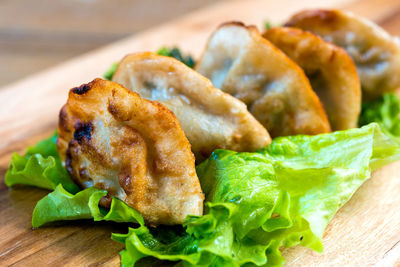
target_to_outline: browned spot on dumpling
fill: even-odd
[[[90,86],[92,85],[88,84],[82,84],[81,86],[77,87],[71,89],[73,93],[78,94],[76,95],[81,95],[89,91],[91,87]]]
[[[115,196],[121,199],[141,213],[149,225],[167,224],[181,224],[187,215],[201,215],[204,197],[195,171],[194,158],[190,145],[173,113],[160,104],[143,99],[138,95],[113,82],[97,79],[88,84],[90,90],[83,94],[76,94],[74,88],[70,92],[68,100],[62,111],[63,122],[59,128],[58,150],[67,170],[73,179],[84,188],[94,186],[107,190],[109,195],[102,198],[100,203],[106,206],[110,204],[111,199]]]
[[[74,126],[75,129],[73,135],[74,139],[78,141],[79,144],[81,144],[86,140],[90,141],[93,128],[93,126],[90,122],[84,123],[78,121]]]

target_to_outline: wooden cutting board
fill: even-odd
[[[146,50],[153,51],[164,45],[177,45],[186,51],[198,56],[211,32],[222,22],[230,20],[241,20],[249,24],[261,26],[266,19],[278,24],[293,13],[307,7],[334,7],[352,11],[372,19],[393,34],[400,34],[400,2],[396,0],[366,0],[362,1],[340,0],[317,1],[313,0],[291,0],[267,1],[255,0],[253,1],[229,1],[203,9],[156,28],[144,32],[71,60],[60,65],[0,89],[0,175],[3,180],[12,151],[23,152],[26,147],[47,136],[56,128],[58,111],[67,98],[67,92],[70,88],[101,76],[111,63],[118,60],[127,53]],[[283,250],[289,266],[400,266],[400,162],[396,162],[374,173],[372,179],[368,181],[356,192],[351,200],[341,209],[327,228],[324,238],[325,251],[320,255],[300,247]],[[122,232],[126,230],[126,225],[80,221],[32,230],[30,222],[32,211],[37,201],[45,195],[47,191],[34,188],[20,187],[9,190],[1,181],[0,189],[0,266],[14,265],[19,266],[83,266],[92,265],[119,266],[118,252],[122,249],[121,245],[110,240],[111,232]]]

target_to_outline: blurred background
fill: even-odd
[[[223,1],[220,0],[77,0],[0,0],[0,86],[10,83],[33,73],[44,69],[83,53],[125,37],[150,27],[155,26],[210,4]]]
[[[0,0],[0,87],[15,81],[26,76],[50,67],[84,53],[149,28],[156,26],[207,6],[228,0],[35,0]],[[351,11],[366,15],[392,34],[400,35],[400,0],[353,0]],[[276,0],[266,0],[273,4],[277,4]],[[265,10],[266,18],[269,10]]]

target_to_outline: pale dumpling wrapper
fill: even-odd
[[[310,84],[302,69],[282,52],[262,37],[255,27],[246,27],[241,23],[233,22],[221,25],[211,36],[204,52],[196,66],[197,71],[210,79],[215,86],[243,101],[257,120],[267,128],[272,137],[300,134],[317,134],[329,132],[330,126],[326,114],[318,97],[311,88]]]
[[[354,61],[356,65],[360,79],[363,92],[363,99],[370,100],[378,97],[387,92],[393,92],[400,88],[400,44],[398,38],[394,38],[373,22],[355,15],[351,13],[338,10],[305,10],[294,15],[286,22],[285,26],[295,27],[312,32],[320,36],[326,40],[344,48]]]
[[[161,224],[182,224],[187,215],[202,215],[204,198],[196,172],[194,155],[191,151],[190,145],[173,113],[161,104],[143,99],[137,94],[130,91],[118,84],[100,79],[96,79],[91,82],[70,90],[68,100],[60,112],[59,125],[58,129],[59,135],[57,145],[60,156],[71,177],[82,187],[86,188],[94,186],[108,191],[107,197],[102,199],[101,203],[105,206],[109,205],[112,197],[117,197],[140,212],[148,224],[153,226]]]
[[[267,131],[248,111],[246,107],[242,102],[214,87],[209,80],[184,64],[173,58],[157,55],[152,52],[130,54],[122,59],[113,77],[114,81],[139,94],[144,98],[161,102],[176,115],[190,143],[197,162],[207,158],[216,149],[227,149],[237,151],[255,151],[269,144],[271,140]]]
[[[340,130],[344,130],[357,127],[359,114],[361,109],[361,89],[356,67],[353,61],[345,50],[331,43],[325,41],[313,33],[294,28],[284,27],[275,27],[264,31],[263,36],[281,50],[301,67],[305,72],[311,83],[312,88],[317,94],[322,102],[327,113],[330,124],[333,131]]]

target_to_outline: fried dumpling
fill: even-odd
[[[67,170],[73,179],[84,188],[94,186],[108,191],[108,196],[102,199],[102,204],[106,206],[110,204],[111,197],[116,196],[141,213],[148,224],[152,225],[165,224],[171,225],[182,223],[187,215],[202,215],[203,203],[204,198],[195,169],[195,160],[188,141],[184,134],[176,117],[162,104],[143,99],[137,94],[130,91],[118,84],[100,79],[95,80],[70,90],[68,100],[60,112],[59,121],[59,127],[58,150]]]
[[[391,36],[385,31],[377,25],[370,21],[347,12],[336,10],[307,10],[298,13],[291,17],[285,25],[299,28],[310,31],[322,37],[326,40],[344,48],[354,61],[356,65],[360,79],[363,92],[363,99],[369,100],[377,97],[386,92],[392,92],[400,87],[400,50],[399,41]]]
[[[356,67],[354,63],[345,50],[330,43],[325,41],[313,33],[294,28],[284,27],[275,27],[264,32],[263,36],[281,50],[301,67],[305,72],[311,83],[312,88],[317,94],[322,102],[327,113],[332,130],[342,130],[357,127],[358,119],[361,107],[361,89]]]
[[[217,148],[239,151],[254,151],[270,143],[270,138],[266,129],[247,111],[246,107],[242,102],[212,86],[210,81],[182,63],[175,59],[147,52],[127,55],[119,64],[112,81],[118,82],[129,89],[140,94],[143,98],[160,101],[176,115],[191,145],[197,162],[207,157]]]
[[[273,137],[300,134],[316,134],[330,132],[330,127],[326,114],[318,97],[313,91],[307,78],[301,68],[267,40],[263,38],[255,27],[247,27],[238,22],[224,23],[213,33],[201,58],[195,67],[197,71],[210,79],[215,86],[243,101],[247,105],[249,110],[267,129]]]

